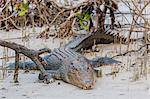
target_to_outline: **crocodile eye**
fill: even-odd
[[[76,71],[79,69],[75,68]]]
[[[91,66],[88,66],[87,69],[88,70],[92,69]]]
[[[76,70],[77,72],[78,69],[73,66],[73,70]]]

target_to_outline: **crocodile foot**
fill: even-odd
[[[38,77],[39,81],[47,84],[55,82],[55,80],[50,74],[46,75],[44,75],[40,73]]]

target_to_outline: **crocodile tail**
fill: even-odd
[[[97,67],[98,67],[106,65],[118,64],[121,63],[121,62],[111,58],[107,57],[98,57],[94,58],[90,60],[89,60],[92,65],[92,66]]]
[[[33,62],[31,61],[27,61],[25,62],[19,62],[19,69],[25,69],[34,70],[38,69],[37,65]],[[9,69],[13,69],[11,70],[15,69],[15,63],[8,63],[7,68]]]

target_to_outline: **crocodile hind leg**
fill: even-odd
[[[50,83],[52,83],[56,80],[54,79],[61,79],[60,76],[60,74],[58,70],[47,70],[47,72],[49,75],[50,81],[49,79]],[[42,82],[40,81],[44,82],[45,80],[44,81],[45,77],[41,72],[38,77],[39,81]]]

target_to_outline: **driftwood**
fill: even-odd
[[[32,60],[38,67],[41,72],[41,73],[45,75],[45,79],[46,83],[49,83],[49,80],[48,73],[45,71],[44,66],[46,66],[46,64],[43,60],[39,55],[46,52],[51,52],[51,50],[47,48],[36,51],[31,49],[26,48],[26,47],[16,43],[7,42],[7,41],[0,40],[0,46],[7,47],[15,51],[15,56],[16,54],[15,59],[15,69],[14,78],[15,82],[18,82],[18,78],[19,62],[19,54],[22,54],[26,56]]]

